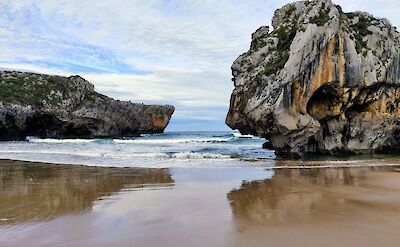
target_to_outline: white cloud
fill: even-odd
[[[53,75],[70,76],[70,73],[68,73],[62,70],[54,68],[47,68],[29,64],[5,63],[0,63],[0,70],[7,70],[12,71],[10,70],[28,72],[41,73],[46,74]]]

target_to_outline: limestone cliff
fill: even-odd
[[[174,111],[174,106],[146,105],[115,100],[94,91],[94,85],[79,76],[64,77],[30,73],[3,71],[0,75],[0,140],[22,140],[29,136],[36,136],[50,138],[92,138],[115,137],[133,136],[143,133],[161,133],[166,127]]]
[[[253,34],[250,50],[237,58],[232,67],[235,88],[231,96],[230,109],[225,122],[233,129],[239,129],[242,133],[258,135],[267,138],[270,142],[266,146],[274,148],[278,156],[297,157],[312,153],[325,154],[359,153],[397,150],[400,146],[400,114],[399,110],[400,92],[400,35],[388,20],[376,18],[365,12],[344,13],[340,6],[334,4],[329,0],[301,1],[289,4],[275,12],[272,22],[273,30],[266,26],[260,28]]]

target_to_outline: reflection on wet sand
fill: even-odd
[[[203,246],[308,246],[390,246],[397,247],[400,240],[400,170],[393,167],[372,168],[368,167],[338,168],[339,162],[335,168],[313,168],[301,169],[293,167],[276,169],[252,168],[176,168],[167,170],[153,169],[121,169],[17,163],[0,165],[0,218],[9,218],[8,222],[0,224],[0,247],[31,246],[41,247],[48,246],[80,247],[99,246],[138,247],[157,246],[170,247]],[[105,200],[93,202],[114,192]],[[160,190],[155,188],[171,188],[173,182],[173,189]],[[114,193],[128,189],[126,193]],[[89,213],[78,213],[90,209]],[[141,189],[148,186],[152,189]]]
[[[331,168],[309,169],[276,169],[273,178],[261,181],[244,182],[241,187],[228,193],[228,197],[233,213],[234,221],[241,235],[237,242],[240,244],[249,241],[257,242],[267,241],[273,245],[288,246],[298,240],[306,246],[355,246],[351,245],[357,242],[356,246],[395,246],[400,239],[397,233],[400,226],[400,174],[396,168],[365,168]]]
[[[241,219],[245,219],[262,222],[269,221],[274,224],[281,223],[287,223],[304,219],[308,219],[313,216],[315,211],[328,209],[330,207],[337,207],[344,202],[342,199],[336,200],[335,196],[329,193],[329,186],[351,185],[358,184],[366,180],[366,167],[359,169],[293,169],[277,170],[273,178],[268,180],[247,182],[243,183],[240,189],[232,191],[228,195],[235,216]],[[316,187],[321,187],[317,190],[316,191]]]
[[[74,213],[80,213],[91,209],[95,201],[123,189],[130,189],[148,187],[163,187],[172,186],[173,181],[167,169],[112,168],[62,165],[57,165],[25,162],[0,160],[0,226],[3,225],[36,221],[50,220],[58,216]]]

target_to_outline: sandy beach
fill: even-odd
[[[400,213],[400,170],[395,167],[313,168],[292,168],[283,168],[279,169],[261,168],[184,168],[162,169],[128,168],[106,168],[69,165],[56,165],[2,160],[0,164],[0,246],[198,246],[259,246],[261,242],[268,246],[313,246],[396,246],[399,241]]]

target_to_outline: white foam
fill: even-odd
[[[169,155],[165,153],[156,152],[154,153],[131,153],[127,154],[117,155],[106,156],[106,157],[119,158],[119,157],[126,158],[131,158],[129,157],[136,158],[170,158],[170,155]]]
[[[27,138],[28,141],[34,143],[88,143],[96,141],[96,139],[49,139],[31,138]]]
[[[228,155],[213,153],[203,153],[185,152],[180,152],[182,153],[177,153],[172,155],[172,158],[177,159],[218,159],[230,159],[232,158]]]
[[[146,139],[142,138],[138,139],[113,139],[113,142],[121,144],[137,143],[138,144],[167,144],[188,143],[195,143],[216,142],[226,142],[230,140],[232,138],[228,138],[216,137],[214,138],[186,138],[166,139]]]
[[[159,152],[139,153],[108,153],[84,152],[78,152],[72,153],[60,151],[31,150],[0,150],[0,156],[12,155],[27,154],[34,156],[36,156],[46,162],[47,156],[57,155],[70,156],[77,156],[99,158],[112,158],[116,159],[139,158],[150,158],[168,159],[185,160],[189,160],[196,159],[194,160],[203,159],[232,159],[229,155],[220,154],[216,153],[206,153],[184,152],[176,153],[171,155],[171,154]]]
[[[103,155],[102,154],[90,152],[85,152],[87,153],[82,152],[78,152],[70,153],[72,152],[55,151],[51,151],[27,150],[0,150],[0,154],[29,154],[36,155],[34,154],[41,155],[72,155],[81,156],[96,157],[100,157]]]
[[[250,139],[256,137],[252,135],[243,135],[240,133],[235,133],[237,132],[233,133],[234,137],[239,138],[249,138]]]
[[[163,136],[166,134],[162,133],[158,133],[156,134],[140,134],[141,137],[158,136]]]

